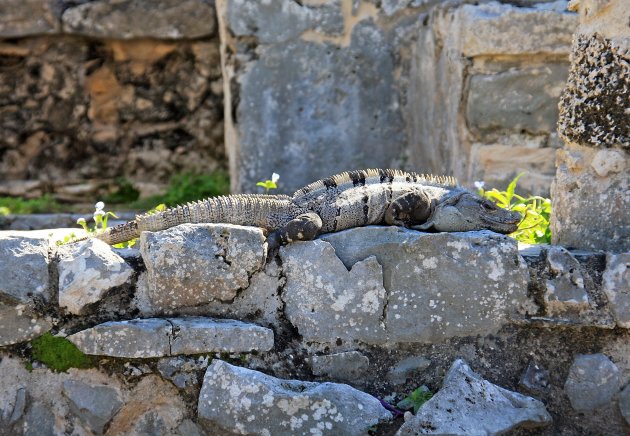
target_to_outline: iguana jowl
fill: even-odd
[[[430,176],[396,170],[370,169],[346,172],[313,183],[297,191],[291,197],[284,195],[257,195],[253,194],[233,195],[212,198],[175,207],[159,213],[137,216],[135,220],[108,229],[96,237],[110,244],[115,244],[139,237],[141,231],[158,231],[186,223],[227,223],[263,227],[267,232],[269,245],[273,247],[300,240],[311,240],[320,234],[338,231],[354,227],[376,224],[397,225],[419,230],[429,230],[449,232],[479,230],[486,229],[505,234],[515,231],[522,217],[519,213],[503,209],[473,193],[458,186],[454,178]]]

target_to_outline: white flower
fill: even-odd
[[[86,224],[86,220],[82,217],[77,219],[76,223],[80,225]]]
[[[274,184],[275,183],[279,180],[280,176],[279,174],[275,173],[273,173],[272,176],[271,180]]]
[[[106,213],[102,210],[98,210],[98,209],[94,212],[93,216],[95,217],[100,216],[104,216],[105,214]]]
[[[105,206],[104,202],[100,201],[95,204],[95,208],[97,211],[101,211],[103,210]]]
[[[474,184],[475,188],[480,189],[481,189],[485,186],[485,182],[483,181],[474,181]]]

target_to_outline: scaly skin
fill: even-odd
[[[395,170],[372,169],[347,172],[313,183],[298,191],[291,197],[280,195],[236,195],[213,198],[181,206],[151,215],[141,215],[128,223],[108,229],[97,237],[112,245],[138,237],[142,231],[154,231],[163,230],[184,223],[227,223],[262,227],[268,234],[268,242],[272,247],[300,240],[310,240],[322,233],[334,232],[354,227],[376,224],[398,225],[414,229],[452,232],[487,229],[506,234],[515,231],[521,219],[520,214],[500,208],[493,203],[458,186],[453,178],[422,175]]]

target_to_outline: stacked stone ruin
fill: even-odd
[[[379,159],[368,166],[392,164],[405,155],[416,166],[420,160],[468,180],[506,174],[493,167],[491,156],[537,157],[534,189],[544,189],[556,170],[550,160],[560,146],[554,185],[554,245],[522,246],[511,238],[487,231],[431,234],[394,227],[362,227],[325,235],[313,241],[293,243],[269,253],[262,229],[219,224],[189,224],[158,232],[144,232],[133,249],[115,249],[97,240],[59,246],[55,244],[72,230],[0,231],[0,433],[26,434],[191,435],[218,434],[500,434],[624,434],[630,431],[630,277],[628,197],[628,116],[616,104],[629,101],[628,14],[621,0],[574,2],[579,14],[568,84],[562,95],[557,140],[553,103],[565,86],[568,50],[578,17],[563,10],[567,3],[518,2],[469,4],[416,1],[252,2],[217,0],[226,111],[225,138],[235,190],[245,190],[267,166],[285,165],[288,190],[314,177],[304,159],[316,159],[332,173],[340,165],[362,165],[361,155]],[[116,44],[111,35],[138,35],[128,21],[135,10],[147,15],[144,37],[183,36],[185,46],[203,43],[208,28],[178,25],[177,16],[215,12],[212,2],[157,3],[155,15],[140,0],[120,2],[127,16],[105,2],[66,3],[60,12],[45,1],[20,2],[41,9],[38,21],[19,13],[18,2],[0,1],[13,20],[0,16],[0,32],[17,32],[6,23],[35,26],[31,33],[76,32]],[[92,367],[56,372],[31,358],[33,340],[48,332],[67,339],[92,358]],[[423,384],[436,394],[415,413],[395,414],[390,407]],[[319,152],[331,137],[342,145],[330,156]],[[339,94],[325,93],[332,83]],[[364,112],[352,112],[359,100]],[[309,144],[299,135],[315,135]],[[544,93],[531,91],[545,83]]]

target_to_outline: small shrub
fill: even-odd
[[[514,193],[519,179],[525,173],[519,173],[509,184],[505,191],[500,191],[495,188],[486,192],[483,188],[483,183],[479,182],[474,183],[478,189],[480,195],[496,203],[498,206],[521,213],[524,217],[516,231],[510,235],[518,241],[533,244],[546,244],[551,243],[550,217],[551,213],[551,200],[538,196],[523,197]]]
[[[404,410],[409,410],[413,409],[413,413],[416,414],[421,406],[430,399],[431,399],[433,395],[430,391],[427,386],[423,385],[413,391],[404,399],[397,403],[397,408]]]
[[[71,368],[87,368],[93,366],[92,359],[88,356],[80,351],[73,343],[64,338],[53,336],[49,331],[38,338],[31,341],[33,359],[43,363],[53,371],[64,372]]]
[[[49,194],[46,194],[41,197],[36,199],[26,199],[18,197],[0,197],[0,215],[17,214],[51,213],[58,212],[62,212],[64,208]]]

